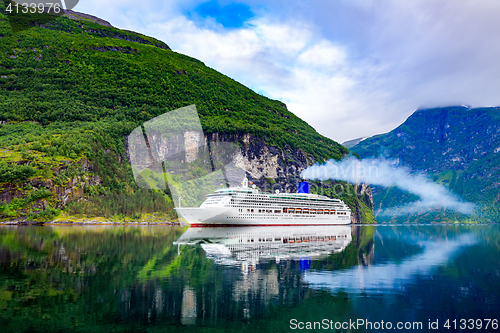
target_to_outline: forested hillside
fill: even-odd
[[[245,135],[264,146],[280,152],[291,164],[299,154],[303,165],[332,158],[340,159],[348,150],[335,142],[318,134],[313,128],[289,111],[283,103],[260,95],[226,76],[206,66],[200,61],[173,51],[163,42],[137,33],[116,29],[102,21],[97,23],[87,16],[73,12],[67,17],[60,17],[49,20],[40,13],[18,18],[30,29],[14,32],[9,23],[13,18],[5,14],[5,4],[0,2],[0,181],[2,188],[0,195],[2,219],[52,219],[63,210],[66,214],[139,219],[144,214],[163,213],[175,217],[167,191],[157,192],[138,188],[134,183],[127,155],[125,138],[131,131],[145,122],[169,111],[192,104],[196,105],[205,134],[209,136],[241,138]]]

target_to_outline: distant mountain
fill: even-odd
[[[500,108],[469,108],[463,105],[439,108],[418,110],[413,114],[400,126],[388,133],[379,135],[363,140],[351,149],[363,158],[372,157],[383,157],[397,160],[399,165],[407,166],[417,172],[425,172],[437,183],[447,186],[454,193],[466,200],[479,204],[479,218],[490,219],[499,218],[500,192]],[[416,197],[395,189],[373,188],[375,208],[385,208],[416,200]],[[449,218],[451,214],[437,215]]]
[[[342,143],[343,146],[349,149],[356,145],[361,141],[365,139],[367,137],[363,137],[359,138],[346,141]]]

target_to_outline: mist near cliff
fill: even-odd
[[[303,179],[324,181],[327,180],[341,180],[353,183],[366,183],[385,187],[389,188],[394,186],[418,196],[420,200],[401,206],[388,208],[377,213],[377,215],[387,216],[402,215],[412,213],[424,213],[432,209],[444,209],[453,211],[464,214],[472,214],[475,208],[474,204],[462,201],[460,198],[453,194],[445,187],[435,183],[428,179],[425,175],[412,173],[410,169],[406,167],[398,166],[397,161],[371,158],[369,159],[359,160],[353,157],[349,157],[340,161],[330,160],[323,164],[316,164],[302,171],[301,176]]]

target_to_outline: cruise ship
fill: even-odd
[[[248,187],[248,181],[245,177],[241,187],[233,187],[216,190],[213,194],[208,194],[206,200],[198,207],[179,207],[175,209],[192,227],[222,226],[287,226],[310,225],[327,225],[350,224],[351,220],[351,212],[349,208],[343,201],[309,193],[309,184],[305,182],[300,182],[298,193],[263,193],[253,185],[252,188]]]

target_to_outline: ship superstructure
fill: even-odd
[[[254,187],[248,187],[248,181],[245,177],[241,187],[233,187],[221,189],[207,195],[207,198],[199,208],[188,207],[184,208],[176,208],[177,212],[192,226],[240,225],[325,225],[350,224],[351,212],[349,208],[343,201],[309,193],[308,186],[302,186],[302,193],[264,193]]]

